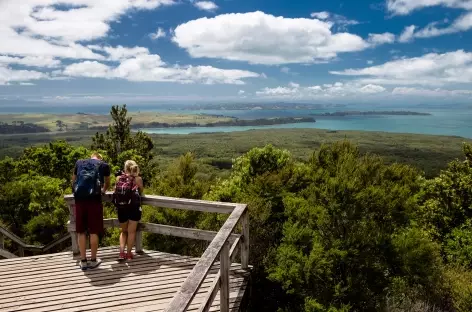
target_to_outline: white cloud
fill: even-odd
[[[386,88],[382,87],[384,86],[369,84],[364,86],[359,89],[359,92],[369,94],[373,94],[380,93],[386,91]]]
[[[286,67],[283,67],[279,70],[283,73],[287,73],[286,74],[290,73],[290,68]]]
[[[416,27],[415,25],[412,25],[405,28],[403,32],[399,37],[398,41],[402,43],[410,42],[413,38]]]
[[[264,88],[256,92],[256,95],[262,97],[276,98],[280,97],[285,98],[336,98],[350,96],[366,96],[384,93],[387,90],[382,86],[370,84],[369,85],[365,85],[354,83],[345,83],[337,82],[333,84],[325,84],[322,86],[317,85],[306,87],[301,87],[297,84],[291,84],[287,87],[280,86],[273,88]]]
[[[75,63],[67,66],[62,73],[63,75],[70,76],[77,76],[93,78],[109,78],[110,69],[107,65],[100,63],[96,61],[85,61],[80,63]]]
[[[226,84],[244,84],[243,79],[260,77],[260,75],[250,71],[231,69],[221,69],[210,66],[167,66],[161,59],[159,55],[151,54],[139,54],[132,58],[122,59],[120,64],[115,67],[110,66],[94,61],[86,61],[69,65],[64,70],[62,74],[67,76],[76,77],[104,78],[109,79],[125,79],[129,81],[175,82],[182,83]]]
[[[160,26],[155,33],[150,34],[150,38],[153,40],[157,40],[157,39],[166,37],[166,33]]]
[[[20,6],[17,0],[1,0],[0,5],[0,54],[20,56],[34,56],[79,59],[101,59],[100,55],[93,53],[90,49],[83,46],[80,42],[99,39],[107,35],[110,29],[110,23],[118,20],[120,16],[131,10],[149,10],[157,8],[163,5],[172,5],[175,0],[59,0],[22,0]]]
[[[48,74],[43,73],[38,71],[26,70],[15,70],[4,66],[0,66],[0,85],[5,85],[11,82],[23,82],[33,80],[45,79],[48,78]]]
[[[387,33],[379,34],[369,34],[368,41],[371,44],[375,46],[376,45],[389,44],[394,42],[395,40],[395,35],[391,33],[385,32]]]
[[[194,3],[194,6],[201,10],[210,11],[210,12],[214,11],[219,8],[218,7],[214,2],[210,1],[198,1]]]
[[[407,85],[440,85],[456,83],[472,83],[472,53],[464,52],[462,49],[457,51],[441,54],[433,53],[427,54],[420,57],[402,59],[388,62],[381,65],[358,69],[349,69],[342,71],[333,71],[329,73],[337,75],[368,77],[360,80],[365,83]]]
[[[428,38],[457,33],[472,29],[472,12],[467,12],[448,25],[443,27],[437,26],[441,24],[449,23],[449,19],[447,18],[439,22],[433,22],[421,29],[415,25],[412,25],[405,28],[403,33],[399,38],[399,42],[409,42],[416,38]],[[441,6],[452,8],[456,8],[468,10],[472,10],[472,0],[388,0],[387,5],[389,10],[395,14],[406,15],[415,10],[418,10],[426,7]]]
[[[466,31],[472,28],[472,12],[463,15],[456,19],[453,23],[446,27],[440,28],[437,27],[438,23],[436,22],[431,23],[422,29],[414,33],[414,38],[427,38],[456,33]]]
[[[0,55],[0,64],[14,64],[32,67],[42,67],[51,68],[58,67],[61,63],[60,61],[51,57],[45,56],[33,56],[19,57],[15,57]]]
[[[26,82],[20,82],[19,85],[24,86],[31,86],[36,85],[34,83]]]
[[[311,13],[311,17],[316,19],[325,21],[334,24],[338,30],[346,30],[348,26],[355,25],[359,24],[359,22],[355,20],[351,20],[342,15],[332,13],[325,11],[321,11],[323,12],[315,12]]]
[[[330,17],[330,13],[325,11],[321,11],[323,12],[315,12],[311,13],[311,17],[316,18],[321,20],[325,20],[329,18]]]
[[[267,87],[259,91],[256,91],[256,95],[263,96],[283,96],[292,95],[296,93],[297,93],[297,89],[294,88],[280,87],[281,86],[274,88],[269,88]]]
[[[300,86],[300,84],[292,82],[290,82],[289,85],[291,88],[299,88]]]
[[[391,12],[398,15],[407,15],[416,10],[422,9],[428,7],[438,6],[442,6],[452,8],[457,8],[469,10],[472,10],[472,0],[387,0],[387,9]]]
[[[375,62],[373,60],[367,60],[367,64],[371,65]]]
[[[238,93],[238,95],[244,95],[245,93],[245,91],[243,90],[239,90]]]
[[[149,50],[144,47],[134,47],[130,48],[119,45],[115,47],[107,46],[101,47],[103,46],[92,45],[87,46],[95,51],[99,51],[103,53],[107,54],[107,60],[114,61],[118,61],[127,59],[135,57],[141,55],[145,55],[149,54]]]
[[[432,97],[439,97],[462,96],[467,96],[472,97],[472,90],[447,90],[438,88],[434,89],[415,88],[409,87],[396,87],[392,92],[393,95],[406,96]]]
[[[330,29],[333,24],[315,19],[278,17],[258,11],[250,13],[237,13],[220,15],[213,18],[202,18],[184,23],[176,27],[173,39],[180,47],[186,49],[191,56],[197,58],[207,57],[250,62],[250,63],[267,64],[309,63],[320,61],[325,61],[336,57],[338,53],[360,51],[368,48],[369,44],[360,37],[349,33],[332,33]]]

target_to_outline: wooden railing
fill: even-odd
[[[68,233],[46,245],[42,246],[43,245],[31,245],[26,243],[20,238],[16,235],[4,227],[0,225],[0,256],[6,258],[14,258],[20,256],[20,257],[24,256],[25,250],[35,253],[44,253],[50,251],[54,247],[60,244],[70,238],[70,233]],[[13,242],[17,244],[18,248],[18,256],[8,251],[4,247],[4,239],[5,237],[9,239]]]
[[[142,204],[157,207],[228,214],[230,215],[218,232],[149,223],[139,223],[135,246],[137,254],[143,250],[142,231],[172,236],[210,241],[209,245],[165,311],[170,312],[181,312],[186,311],[213,265],[219,257],[220,263],[220,270],[198,312],[208,312],[216,295],[220,290],[220,311],[229,312],[229,270],[239,248],[241,269],[249,269],[249,218],[246,205],[230,203],[196,200],[158,196],[142,196]],[[69,206],[70,216],[68,227],[72,240],[72,249],[75,255],[79,252],[75,224],[74,207],[75,203],[72,195],[67,195],[65,199]],[[104,219],[104,227],[119,227],[118,219]],[[102,201],[111,202],[112,194],[108,193],[102,197]],[[241,227],[241,234],[234,233],[239,223]]]

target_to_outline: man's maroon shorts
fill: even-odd
[[[88,230],[89,234],[101,234],[103,231],[103,206],[101,200],[75,200],[76,233],[84,233]]]

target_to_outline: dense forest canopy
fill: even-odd
[[[6,158],[0,161],[0,222],[31,244],[45,244],[65,233],[69,213],[62,196],[71,192],[70,177],[75,161],[89,156],[92,150],[101,152],[114,171],[120,169],[126,159],[135,159],[142,169],[146,193],[178,197],[247,203],[250,211],[251,262],[254,267],[250,311],[472,311],[472,145],[463,144],[464,158],[453,161],[436,177],[427,180],[415,167],[398,163],[387,164],[379,156],[361,153],[358,147],[346,141],[320,146],[307,161],[295,160],[289,152],[270,145],[254,148],[234,161],[231,175],[226,179],[201,179],[194,155],[187,152],[165,168],[159,167],[153,149],[152,139],[143,132],[131,132],[132,119],[127,116],[126,106],[114,106],[111,111],[113,122],[104,134],[97,133],[90,148],[73,146],[63,141],[55,141],[43,146],[27,148],[19,158]],[[143,221],[215,230],[223,224],[226,216],[196,212],[144,207]],[[203,243],[146,233],[144,243],[146,248],[195,255],[201,254],[205,247]],[[102,245],[117,244],[117,230],[109,230],[102,239]],[[107,206],[105,214],[109,217],[115,214],[114,209]],[[15,246],[7,241],[5,246],[13,251]]]

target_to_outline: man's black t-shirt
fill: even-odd
[[[104,183],[104,178],[110,176],[110,167],[106,162],[96,159],[88,159],[84,160],[78,160],[75,165],[74,170],[74,175],[77,176],[79,166],[89,163],[96,164],[100,163],[99,169],[99,177],[101,185],[105,184]],[[101,195],[97,197],[101,199]]]

